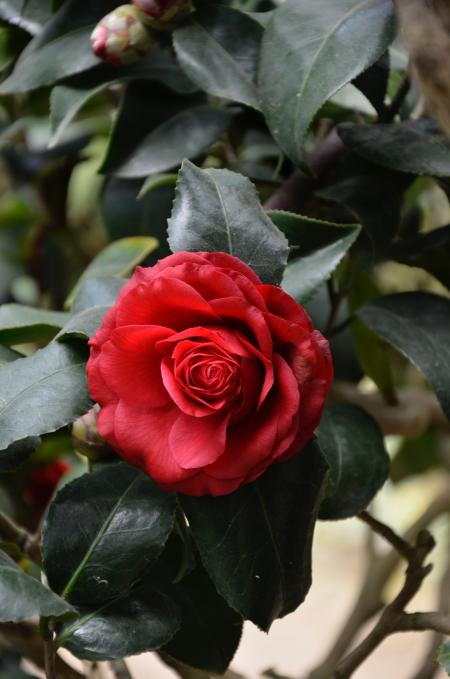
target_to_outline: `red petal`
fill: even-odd
[[[178,464],[184,469],[197,469],[213,463],[224,453],[228,420],[228,416],[214,415],[204,418],[193,417],[180,413],[171,430],[169,440],[171,451]]]

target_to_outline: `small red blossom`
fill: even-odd
[[[263,284],[254,272],[240,260],[225,253],[179,252],[148,268],[138,267],[90,343],[91,354],[86,368],[91,395],[101,406],[97,424],[101,434],[127,462],[143,469],[163,488],[198,496],[206,494],[224,495],[259,477],[272,463],[287,459],[299,451],[310,438],[320,419],[325,398],[334,376],[328,342],[313,326],[304,309],[279,287]]]
[[[44,512],[53,495],[58,484],[61,478],[71,469],[70,465],[60,460],[56,460],[50,464],[45,466],[35,468],[27,485],[24,490],[23,494],[25,501],[29,503],[37,513],[38,520]]]

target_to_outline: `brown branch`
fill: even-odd
[[[124,660],[118,659],[120,660],[114,660],[109,663],[111,671],[116,679],[132,679],[132,676]]]
[[[379,120],[380,123],[387,123],[392,122],[399,111],[411,87],[411,81],[408,73],[406,73],[401,83],[390,104],[386,108],[382,115],[380,115]]]
[[[433,630],[443,635],[450,635],[450,615],[446,615],[438,612],[420,612],[408,613],[404,612],[397,622],[396,627],[392,630],[395,632]]]
[[[381,643],[389,635],[395,631],[404,614],[404,609],[421,587],[423,581],[432,569],[432,564],[424,565],[424,561],[435,545],[434,539],[428,531],[421,531],[418,536],[415,545],[410,554],[403,587],[395,598],[384,610],[376,625],[364,640],[346,657],[339,663],[333,677],[335,679],[348,679],[353,673]]]
[[[309,673],[309,679],[330,679],[337,664],[347,650],[358,633],[362,625],[373,617],[384,606],[382,597],[384,588],[399,564],[402,557],[397,550],[393,549],[388,553],[382,556],[374,557],[372,553],[367,562],[367,569],[354,603],[334,643],[321,663]],[[403,539],[408,542],[415,540],[419,532],[427,527],[441,515],[450,511],[450,483],[446,483],[438,494],[425,511],[409,528],[403,535]]]
[[[390,527],[373,517],[368,511],[364,510],[358,514],[358,518],[366,523],[372,530],[383,538],[392,545],[392,547],[398,551],[400,555],[408,561],[413,557],[414,548],[405,540],[394,532]]]
[[[0,538],[6,541],[14,543],[20,550],[31,557],[37,564],[41,564],[41,557],[39,544],[33,535],[29,534],[26,530],[16,524],[7,516],[4,513],[0,512]]]

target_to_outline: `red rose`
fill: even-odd
[[[314,329],[305,311],[288,295],[277,287],[263,284],[253,271],[238,259],[227,254],[179,252],[166,258],[149,268],[138,267],[90,343],[91,351],[87,372],[91,395],[101,406],[98,422],[99,432],[127,462],[142,468],[163,488],[193,495],[224,495],[260,476],[272,463],[289,458],[307,442],[319,422],[326,394],[332,381],[333,371],[328,342]]]

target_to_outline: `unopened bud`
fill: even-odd
[[[162,30],[169,30],[175,27],[193,11],[193,7],[192,0],[133,0],[134,5],[144,14],[145,18],[143,19],[151,29]]]
[[[143,23],[144,14],[136,7],[130,4],[126,4],[118,7],[110,13],[103,17],[91,34],[91,41],[92,49],[96,56],[116,66],[135,61],[148,52],[152,44],[151,34]]]
[[[72,426],[72,442],[76,450],[90,460],[95,461],[115,455],[114,451],[101,436],[97,428],[97,416],[100,409],[97,404],[85,414],[77,419]]]

